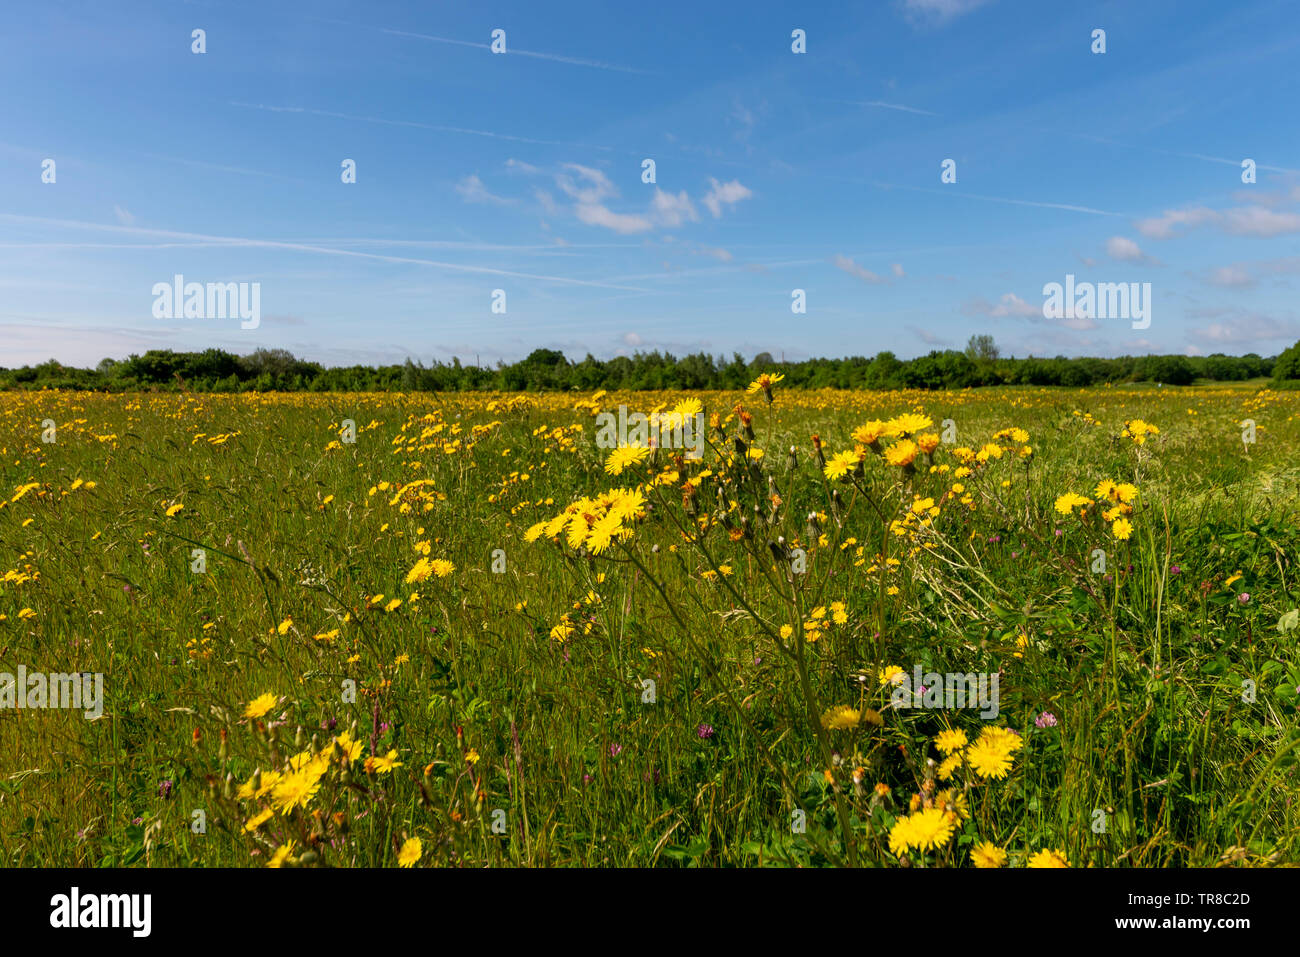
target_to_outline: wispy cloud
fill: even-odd
[[[835,267],[858,279],[871,284],[888,284],[889,280],[869,270],[842,254],[838,254],[833,258],[832,263]]]
[[[630,235],[648,232],[654,228],[653,222],[641,215],[615,213],[603,204],[578,202],[575,207],[575,214],[583,224],[607,228],[621,235]]]
[[[645,75],[654,75],[651,71],[595,60],[551,53],[519,49],[508,44],[509,34],[507,31],[506,52],[502,56],[518,56],[622,73]],[[365,24],[361,24],[311,16],[310,19],[356,29],[365,29],[389,35],[438,43],[478,49],[491,53],[491,42],[476,42]]]
[[[941,25],[983,6],[992,0],[903,0],[902,6],[909,20],[915,23]]]
[[[995,318],[1013,317],[1020,318],[1043,318],[1043,309],[1041,305],[1032,305],[1011,291],[1003,295],[997,304],[991,303],[987,299],[979,298],[970,299],[963,304],[962,312],[968,315],[983,315]]]
[[[431,131],[483,137],[531,144],[611,151],[611,147],[597,145],[539,139],[492,131],[425,123],[407,120],[398,120],[302,107],[247,103],[229,100],[228,105],[240,108],[276,113],[311,115],[357,122],[430,130]]]
[[[491,193],[478,175],[472,174],[462,178],[456,186],[456,191],[466,202],[499,205],[511,205],[516,201]]]
[[[688,221],[697,222],[699,217],[693,204],[684,190],[675,195],[656,188],[652,204],[655,216],[660,224],[669,228],[675,228]]]
[[[1062,210],[1104,216],[1123,217],[1125,214],[1080,205],[1026,200],[966,193],[957,191],[880,182],[872,182],[873,186],[883,189],[897,189],[928,193],[1011,205]]]
[[[950,345],[950,341],[927,330],[916,326],[909,326],[908,329],[924,343],[931,346],[945,346]]]
[[[1126,237],[1115,236],[1108,239],[1105,247],[1108,256],[1117,261],[1147,265],[1159,265],[1158,260],[1144,253],[1136,242]]]
[[[710,177],[711,189],[701,200],[715,218],[721,218],[723,205],[730,207],[741,201],[753,197],[753,192],[735,179],[727,183],[720,183],[717,179]]]
[[[387,255],[321,245],[237,237],[218,236],[138,227],[115,226],[104,224],[0,213],[0,221],[33,225],[137,235],[149,235],[195,241],[217,243],[227,247],[262,248],[301,252],[402,264],[421,265],[458,272],[532,280],[577,286],[618,289],[625,291],[644,292],[648,290],[595,280],[587,280],[561,276],[534,274],[488,267],[418,258]]]
[[[1276,259],[1251,262],[1240,262],[1188,274],[1210,285],[1227,288],[1248,288],[1256,286],[1260,276],[1275,276],[1300,275],[1300,255]]]
[[[1196,160],[1240,168],[1245,157],[1234,159],[1214,156],[1201,153],[1170,150],[1136,143],[1114,140],[1087,134],[1067,133],[1067,135],[1101,144],[1141,150],[1158,154]],[[1256,162],[1256,169],[1287,174],[1300,174],[1300,169],[1277,166]]]
[[[1289,342],[1300,336],[1300,323],[1293,318],[1278,318],[1240,307],[1220,310],[1193,310],[1188,313],[1194,318],[1198,315],[1217,316],[1220,320],[1192,330],[1191,336],[1201,341],[1226,346],[1242,347],[1254,344]]]
[[[1247,288],[1256,285],[1256,279],[1241,266],[1231,266],[1217,267],[1206,271],[1198,277],[1210,285],[1227,288]]]
[[[276,173],[236,166],[146,152],[140,152],[136,155],[171,163],[197,168],[248,176],[254,176],[302,183],[305,180]]]
[[[1300,213],[1282,211],[1259,205],[1249,205],[1220,211],[1201,206],[1184,209],[1167,210],[1159,216],[1138,220],[1133,226],[1145,237],[1160,240],[1173,239],[1201,226],[1212,225],[1231,235],[1260,238],[1270,238],[1300,231]]]
[[[863,107],[890,110],[928,116],[941,116],[938,113],[902,104],[876,100],[853,100],[835,99],[828,101]]]

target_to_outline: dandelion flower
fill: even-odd
[[[966,734],[959,729],[948,729],[936,736],[934,742],[937,749],[946,756],[965,747],[968,741]]]
[[[296,843],[291,840],[286,844],[279,847],[272,856],[267,865],[268,868],[282,868],[290,855]]]
[[[941,807],[930,807],[912,815],[915,820],[914,827],[914,836],[915,846],[921,850],[937,849],[949,842],[954,830],[954,822]]]
[[[972,850],[971,859],[974,866],[981,869],[995,869],[1003,867],[1008,859],[1006,851],[987,841],[982,841]]]
[[[403,843],[398,856],[398,865],[402,868],[411,868],[419,861],[422,855],[422,841],[418,838],[410,838]]]
[[[919,450],[925,454],[931,454],[936,450],[940,443],[940,436],[933,433],[926,433],[916,437],[915,441]]]
[[[1003,779],[1012,766],[1012,749],[1002,740],[982,734],[966,751],[966,760],[979,776],[984,779]]]
[[[880,670],[878,676],[881,687],[891,684],[897,686],[905,679],[905,672],[901,667],[895,666],[889,666]]]
[[[1092,500],[1075,493],[1066,493],[1055,500],[1054,508],[1057,513],[1063,515],[1067,515],[1072,514],[1075,508],[1092,504]]]
[[[846,705],[838,705],[829,709],[822,715],[821,722],[824,728],[835,730],[850,729],[856,727],[861,721],[862,717],[861,712]]]
[[[622,528],[621,517],[615,514],[609,514],[602,518],[593,526],[590,534],[586,540],[586,545],[593,554],[601,554],[608,548],[614,537]]]
[[[286,815],[296,808],[305,808],[315,796],[320,786],[320,781],[325,769],[325,765],[317,760],[307,764],[303,768],[284,777],[274,787],[271,794],[272,805]]]
[[[862,425],[853,430],[851,434],[854,441],[865,446],[870,446],[876,444],[882,436],[886,434],[886,423],[879,420],[873,420]]]
[[[650,456],[651,450],[648,446],[619,446],[611,451],[604,466],[606,472],[615,476],[619,475],[626,469]]]
[[[940,781],[949,781],[957,768],[961,766],[962,761],[960,752],[953,754],[940,763],[936,771],[936,775]]]
[[[747,394],[758,394],[761,390],[770,402],[772,386],[784,379],[784,375],[779,373],[763,373],[751,382],[746,390]]]
[[[824,468],[824,475],[828,480],[835,481],[847,475],[855,469],[861,460],[860,454],[855,451],[846,451],[835,454]]]
[[[907,413],[889,420],[885,425],[886,434],[899,437],[905,437],[919,433],[933,425],[933,420],[929,417],[922,414],[912,413]]]
[[[1130,483],[1120,483],[1114,487],[1114,494],[1122,504],[1130,504],[1138,495],[1138,490],[1136,486]]]
[[[403,766],[402,762],[397,760],[398,753],[395,749],[389,751],[386,755],[379,757],[373,757],[366,762],[366,771],[372,771],[377,774],[384,774],[389,773],[396,768]]]
[[[885,458],[889,464],[900,467],[904,467],[912,464],[918,451],[916,444],[910,440],[903,439],[890,446],[885,452]]]
[[[1030,868],[1067,868],[1071,866],[1064,851],[1059,849],[1050,849],[1040,851],[1033,855],[1025,865]]]
[[[910,817],[900,817],[895,823],[891,829],[889,837],[889,850],[896,856],[901,857],[914,843],[913,825]]]
[[[271,691],[250,701],[245,710],[243,717],[257,719],[266,715],[278,702],[278,696]]]
[[[248,820],[244,827],[245,832],[250,832],[254,831],[273,816],[273,809],[267,808],[262,811]]]

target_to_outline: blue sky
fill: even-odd
[[[196,0],[186,3],[52,2],[9,11],[0,56],[0,366],[55,359],[79,366],[152,348],[283,348],[325,363],[516,359],[541,346],[603,357],[640,350],[818,356],[926,353],[989,332],[1008,354],[1275,353],[1300,338],[1300,122],[1300,8],[1293,1],[1044,3],[1039,0],[886,0],[869,3],[460,3]],[[188,281],[260,283],[262,320],[255,330],[228,319],[154,319],[152,286],[180,274]],[[1142,331],[1119,319],[1044,319],[1044,284],[1077,281],[1152,283],[1152,324]],[[791,313],[791,290],[806,290],[807,313]],[[1257,162],[1257,183],[1242,183],[1244,158]],[[493,289],[506,291],[506,314],[491,312]],[[956,183],[940,182],[943,160],[956,161]],[[206,53],[192,53],[192,30],[206,31]],[[341,182],[343,160],[356,161],[356,183]],[[505,30],[505,54],[488,49],[495,29]],[[791,51],[793,30],[806,31],[806,53]],[[1106,53],[1091,52],[1096,28],[1106,30]],[[56,182],[42,183],[43,160],[55,160]],[[655,160],[656,183],[641,181],[645,158]]]

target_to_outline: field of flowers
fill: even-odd
[[[1100,866],[1267,865],[1300,859],[1300,650],[1300,395],[1244,387],[934,392],[791,392],[766,375],[746,393],[545,395],[0,393],[0,672],[103,674],[103,714],[14,703],[27,689],[0,685],[0,848],[6,866]],[[666,447],[599,447],[596,415],[622,406],[672,422],[703,412],[703,455]],[[977,676],[996,701],[953,701],[933,685],[951,674]]]

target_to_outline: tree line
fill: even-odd
[[[784,388],[889,389],[951,389],[1003,385],[1060,386],[1072,387],[1143,382],[1184,385],[1199,381],[1241,381],[1272,377],[1277,385],[1300,384],[1300,342],[1275,357],[1215,354],[1205,356],[1157,355],[1115,357],[1002,357],[990,336],[973,336],[965,350],[944,350],[905,360],[886,350],[872,357],[822,358],[785,362],[763,351],[748,361],[737,352],[729,359],[699,353],[678,357],[655,350],[601,360],[589,355],[576,363],[557,350],[538,349],[522,360],[488,367],[462,364],[459,358],[429,365],[410,360],[395,365],[330,367],[297,358],[284,349],[260,349],[244,357],[214,348],[196,352],[153,350],[121,360],[105,359],[94,369],[73,368],[52,360],[33,366],[0,370],[0,389],[187,390],[206,392],[287,391],[417,391],[712,390],[734,391],[745,388],[759,372],[781,372]]]

